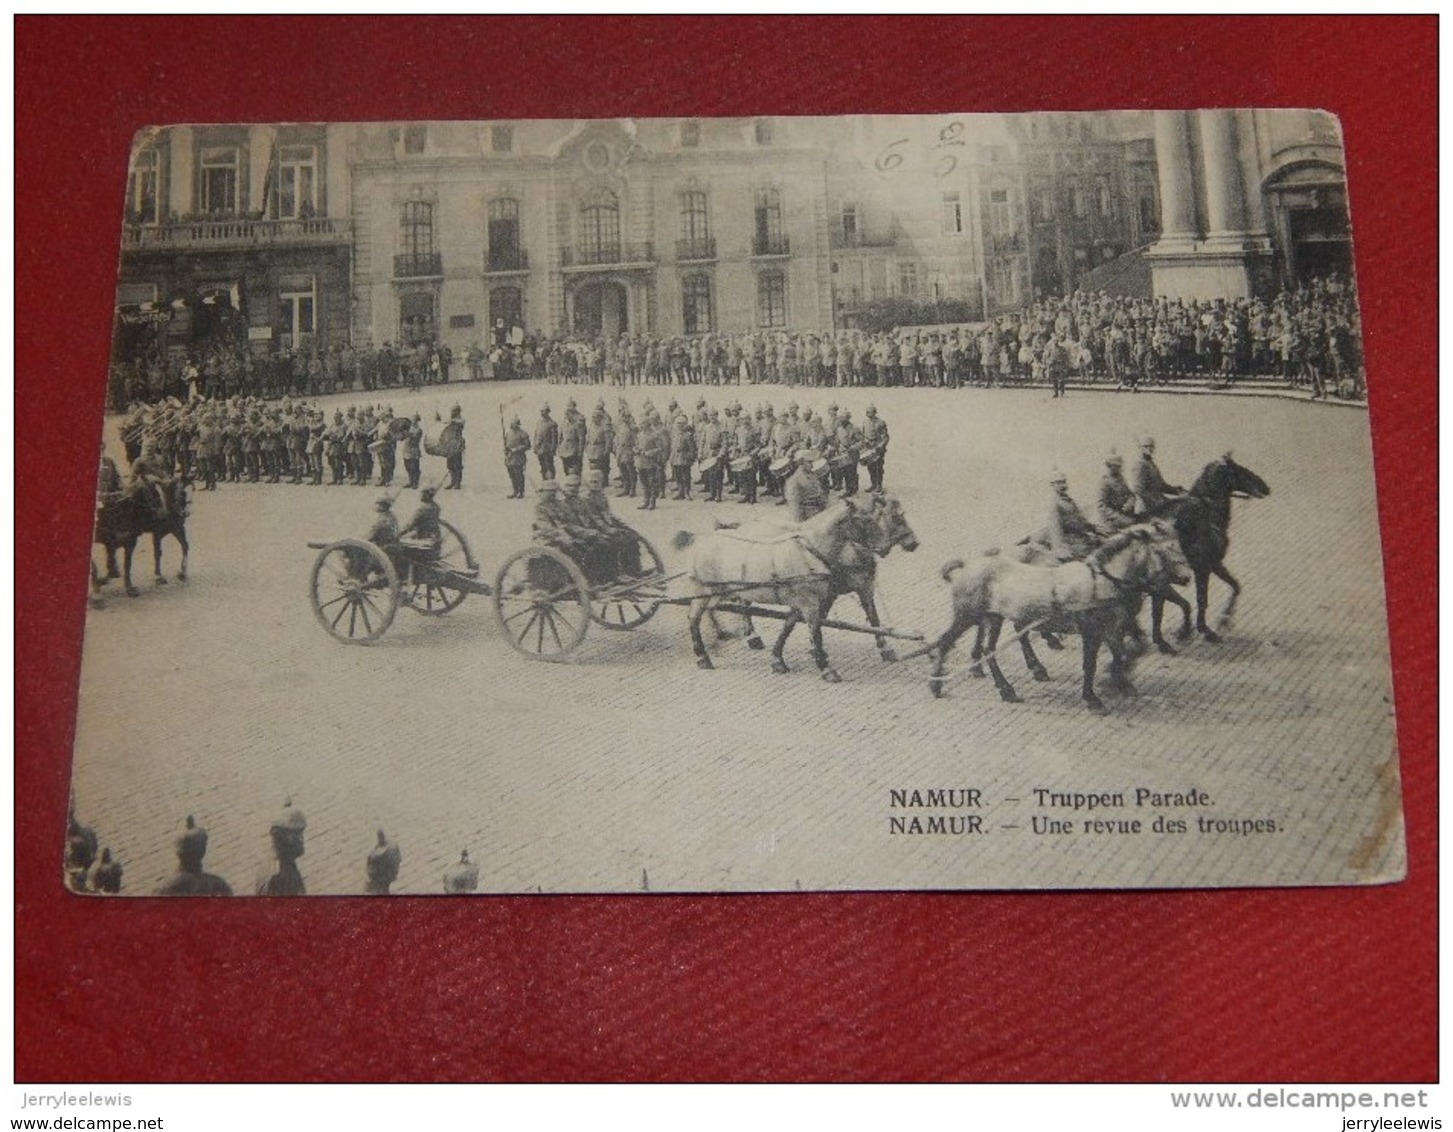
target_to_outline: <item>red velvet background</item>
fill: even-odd
[[[490,1079],[1430,1080],[1436,1078],[1436,22],[1432,19],[1123,20],[763,19],[21,19],[16,20],[17,210],[16,1080],[23,1081]],[[59,870],[82,632],[88,528],[129,137],[139,125],[168,122],[1061,109],[1208,105],[1325,107],[1344,122],[1372,397],[1411,866],[1407,883],[1375,889],[1003,895],[961,894],[602,898],[177,903],[81,900],[62,893]]]

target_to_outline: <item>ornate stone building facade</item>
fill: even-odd
[[[857,325],[874,302],[897,299],[933,317],[940,308],[976,320],[1020,307],[1038,297],[1114,283],[1124,291],[1200,298],[1260,293],[1313,276],[1351,270],[1341,141],[1333,118],[1316,112],[1207,110],[1006,115],[708,118],[170,127],[142,133],[132,156],[118,290],[117,354],[194,352],[221,333],[260,351],[440,340],[457,352],[525,333],[683,335],[782,329],[823,333]]]
[[[176,126],[141,132],[133,146],[118,274],[116,354],[123,357],[201,351],[218,335],[248,342],[253,349],[298,348],[346,340],[350,331],[352,226],[348,218],[348,171],[340,127],[311,124],[274,126]]]
[[[354,338],[378,343],[438,337],[456,349],[517,329],[553,333],[674,335],[780,327],[817,328],[831,325],[822,147],[798,120],[760,118],[439,123],[356,127],[350,146],[356,241]]]
[[[1351,275],[1352,262],[1342,142],[1335,118],[1318,111],[1216,109],[1193,111],[1155,111],[1154,134],[1162,213],[1161,239],[1148,251],[1155,293],[1186,298],[1231,297],[1258,294],[1327,274]]]

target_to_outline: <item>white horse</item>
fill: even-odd
[[[956,559],[946,564],[941,573],[951,588],[954,618],[949,628],[926,650],[936,658],[929,686],[934,695],[942,695],[945,655],[969,628],[981,628],[980,647],[987,651],[986,663],[1003,700],[1019,703],[1019,697],[1002,673],[996,656],[999,634],[1005,619],[1011,622],[1023,642],[1031,625],[1070,618],[1083,639],[1083,700],[1095,712],[1105,711],[1093,687],[1100,644],[1106,644],[1112,653],[1111,678],[1118,690],[1129,692],[1129,660],[1124,645],[1128,620],[1133,617],[1141,595],[1174,584],[1185,584],[1191,577],[1184,557],[1158,527],[1137,525],[1115,535],[1085,560],[1054,566],[1027,565],[998,554],[989,554],[971,564]],[[1026,647],[1026,661],[1041,680],[1043,671]]]
[[[795,617],[808,625],[812,641],[812,654],[825,682],[840,683],[840,676],[828,663],[822,636],[822,623],[835,594],[833,572],[849,543],[849,522],[858,510],[850,500],[840,500],[819,514],[792,528],[758,524],[747,528],[717,530],[697,540],[684,533],[676,539],[676,546],[696,545],[688,573],[693,588],[689,612],[689,628],[698,667],[709,670],[714,667],[701,634],[702,617],[724,603],[739,605],[758,603],[790,606]]]

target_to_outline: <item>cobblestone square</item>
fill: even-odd
[[[1193,642],[1172,658],[1150,653],[1135,668],[1136,699],[1108,699],[1109,715],[1091,716],[1079,701],[1079,643],[1042,655],[1053,679],[1035,684],[1014,648],[1003,660],[1025,703],[1003,704],[988,681],[955,678],[942,701],[929,697],[927,660],[884,665],[868,637],[828,631],[826,645],[844,683],[819,681],[800,631],[789,645],[786,676],[737,641],[713,646],[716,671],[696,669],[681,607],[667,606],[631,633],[591,631],[567,664],[534,664],[509,647],[485,598],[471,597],[447,617],[424,618],[402,609],[385,638],[365,648],[342,647],[318,627],[306,591],[314,541],[364,535],[377,489],[229,483],[193,499],[189,581],[151,588],[149,539],[137,551],[138,599],[113,586],[87,620],[74,774],[76,812],[124,864],[127,893],[147,894],[173,870],[172,840],[188,813],[211,832],[208,867],[244,893],[269,871],[268,821],[288,798],[307,814],[307,851],[300,864],[311,894],[361,893],[365,859],[380,827],[403,848],[397,893],[440,893],[443,872],[467,848],[488,893],[1325,884],[1395,880],[1404,864],[1380,551],[1366,412],[1275,398],[1074,391],[1059,401],[1042,389],[827,389],[565,386],[484,383],[371,395],[402,413],[464,410],[468,447],[463,491],[441,493],[444,517],[467,535],[488,579],[509,554],[529,543],[533,500],[511,501],[499,444],[501,413],[532,421],[542,403],[667,400],[847,406],[858,420],[871,401],[893,431],[886,479],[922,543],[914,555],[896,551],[879,566],[880,609],[894,629],[936,635],[949,619],[942,563],[1010,544],[1044,523],[1053,466],[1088,510],[1110,449],[1133,455],[1138,435],[1153,433],[1166,477],[1187,486],[1206,462],[1228,451],[1272,486],[1268,499],[1235,502],[1227,564],[1245,588],[1224,644]],[[671,535],[774,508],[666,499],[654,513],[614,504],[660,550],[670,574],[686,567]],[[978,829],[957,834],[897,832],[893,791],[976,789]],[[1139,790],[1210,797],[1201,811],[1129,805],[1122,814],[1052,813],[1036,797]],[[1142,822],[1136,833],[1084,829],[1102,816]],[[1041,833],[1042,819],[1064,817],[1070,830]],[[443,476],[443,460],[426,457],[425,478]],[[862,622],[851,597],[833,615]],[[1212,580],[1213,612],[1228,592]]]

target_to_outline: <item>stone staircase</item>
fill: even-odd
[[[1145,254],[1150,245],[1146,244],[1125,253],[1115,259],[1100,265],[1080,277],[1076,284],[1076,289],[1085,292],[1102,292],[1112,297],[1147,298],[1152,298],[1152,284],[1150,267]]]

